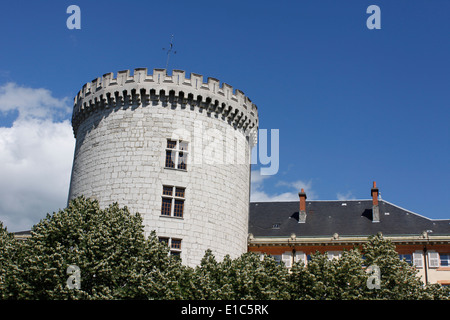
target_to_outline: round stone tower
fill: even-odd
[[[233,258],[247,251],[250,180],[250,156],[252,147],[256,144],[258,123],[257,107],[240,91],[209,77],[205,83],[202,76],[192,73],[188,79],[184,71],[174,70],[169,76],[164,69],[154,69],[152,74],[148,74],[146,68],[138,68],[131,75],[129,70],[118,72],[116,79],[111,72],[85,84],[74,99],[72,122],[76,142],[69,195],[69,200],[81,195],[97,199],[103,208],[114,202],[142,215],[146,234],[154,230],[161,241],[167,242],[173,255],[180,255],[184,264],[194,266],[198,264],[207,249],[211,249],[219,260],[228,254]]]

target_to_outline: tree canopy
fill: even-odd
[[[96,200],[79,197],[71,201],[66,208],[47,216],[32,228],[30,239],[19,241],[0,224],[0,299],[165,299],[215,300],[326,299],[449,299],[449,289],[438,285],[425,285],[420,281],[415,268],[399,258],[392,243],[380,234],[370,237],[363,247],[344,251],[339,259],[329,259],[325,253],[314,253],[306,266],[300,260],[289,269],[270,256],[248,252],[234,259],[227,256],[221,261],[217,261],[212,251],[207,250],[200,264],[194,268],[183,265],[179,257],[171,256],[166,244],[159,241],[155,231],[146,237],[141,216],[137,213],[131,214],[126,206],[121,208],[117,202],[102,210]],[[369,266],[376,266],[377,274],[368,272]]]

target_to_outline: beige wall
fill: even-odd
[[[428,280],[428,283],[438,283],[444,285],[450,285],[450,267],[446,266],[441,266],[440,259],[440,254],[450,254],[450,244],[441,244],[437,245],[429,244],[426,245],[427,252],[425,257],[423,249],[425,245],[421,244],[413,244],[403,245],[397,244],[396,249],[399,254],[410,254],[413,263],[416,267],[418,271],[418,275],[424,283]],[[263,246],[249,246],[249,251],[260,253],[265,253],[276,257],[285,262],[286,266],[290,264],[296,259],[306,259],[306,255],[316,252],[316,251],[334,253],[332,257],[337,257],[339,252],[350,249],[354,246],[336,245],[332,246],[320,245],[290,246],[286,244],[274,246],[269,245]],[[290,254],[294,248],[296,252],[296,256]]]

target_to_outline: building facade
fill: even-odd
[[[435,220],[427,218],[402,208],[384,200],[379,199],[379,191],[374,182],[371,192],[372,200],[324,201],[307,201],[307,196],[303,189],[299,194],[299,201],[271,202],[251,202],[250,209],[248,251],[270,254],[278,260],[283,261],[287,267],[291,267],[294,262],[302,261],[307,265],[309,256],[316,252],[327,253],[329,259],[338,258],[343,251],[362,246],[369,236],[382,233],[383,237],[392,241],[400,257],[416,267],[423,282],[428,283],[439,283],[443,285],[450,285],[450,220]]]
[[[139,68],[132,74],[128,70],[118,72],[116,78],[110,73],[85,84],[74,99],[72,123],[76,142],[70,186],[69,200],[81,195],[97,199],[103,208],[115,201],[142,215],[146,234],[155,230],[160,239],[170,246],[171,254],[180,255],[185,265],[196,266],[208,248],[219,258],[228,255],[235,257],[247,251],[248,222],[250,187],[250,152],[257,139],[258,117],[257,107],[239,90],[235,90],[229,85],[210,77],[204,83],[202,75],[192,74],[187,78],[184,71],[174,70],[171,76],[163,69],[156,69],[149,75],[146,68]]]

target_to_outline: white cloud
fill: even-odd
[[[251,194],[250,198],[252,202],[258,202],[281,201],[295,201],[299,200],[298,192],[300,192],[302,188],[305,190],[308,199],[316,199],[317,195],[312,188],[312,182],[310,181],[306,182],[301,180],[293,181],[295,182],[279,181],[273,185],[277,187],[287,187],[293,190],[289,192],[287,192],[270,194],[264,190],[264,182],[274,176],[266,176],[260,174],[259,170],[252,170],[251,175]]]
[[[253,191],[251,194],[251,202],[261,202],[282,201],[295,201],[299,200],[298,193],[293,192],[289,192],[277,194],[273,194],[271,195],[261,190],[256,190],[258,191]]]
[[[339,192],[336,194],[337,200],[354,200],[356,199],[353,195],[351,191],[346,192],[348,193],[339,193]]]
[[[42,88],[37,88],[37,89],[20,86],[15,83],[10,82],[0,87],[0,111],[6,113],[14,110],[18,111],[19,115],[18,120],[31,118],[36,119],[53,119],[57,116],[61,116],[70,112],[70,108],[68,104],[69,99],[67,98],[60,99],[53,97],[49,90]]]
[[[298,191],[295,192],[298,199],[298,194],[303,188],[307,196],[307,199],[312,200],[317,199],[317,195],[313,189],[312,188],[312,182],[310,179],[309,181],[297,180],[298,181],[291,182],[283,181],[279,181],[276,186],[286,186],[294,189]]]
[[[70,121],[54,121],[53,119],[67,114],[70,109],[67,103],[67,98],[60,99],[53,97],[50,91],[40,88],[36,89],[21,87],[12,82],[0,87],[0,110],[4,114],[11,111],[18,111],[18,116],[11,127],[0,127],[0,219],[10,231],[17,231],[26,230],[50,213],[66,206],[74,146],[74,139]]]

